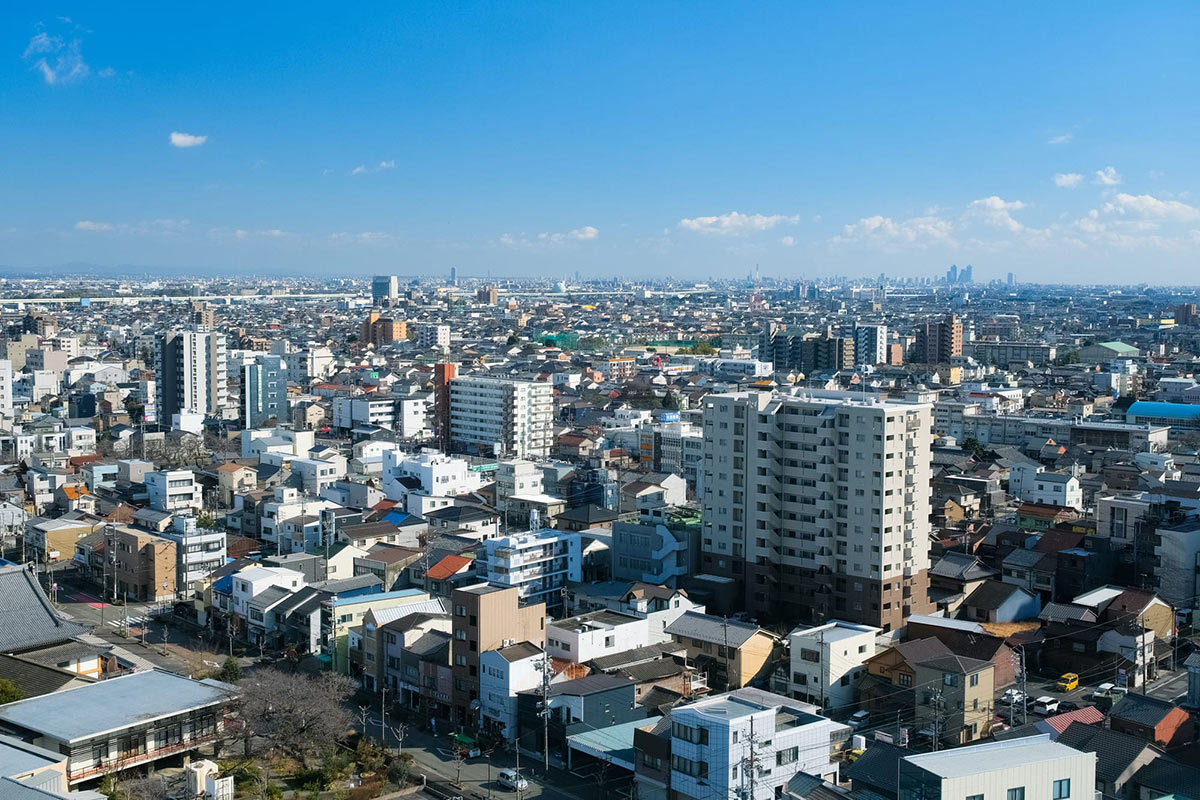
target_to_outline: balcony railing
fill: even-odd
[[[197,737],[181,742],[152,750],[148,750],[144,753],[106,761],[99,765],[94,766],[84,770],[74,771],[68,767],[68,783],[74,783],[105,774],[118,771],[174,754],[194,749],[200,746],[217,740],[220,734],[215,732],[208,735]]]

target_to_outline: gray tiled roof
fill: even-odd
[[[53,608],[34,575],[21,565],[0,566],[0,652],[16,652],[60,643],[87,632],[90,628],[64,618]]]
[[[733,620],[726,621],[721,617],[689,611],[681,615],[665,629],[666,633],[718,644],[740,647],[760,630],[757,626]]]
[[[1096,777],[1110,783],[1116,781],[1134,762],[1149,745],[1145,742],[1132,736],[1080,722],[1074,722],[1060,734],[1058,741],[1080,751],[1096,753],[1097,757]]]

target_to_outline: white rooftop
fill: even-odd
[[[1049,735],[1045,734],[997,742],[993,742],[918,755],[906,756],[905,760],[942,778],[957,778],[1021,767],[1040,762],[1046,762],[1088,755],[1095,759],[1095,754],[1084,754],[1064,744],[1050,741]]]

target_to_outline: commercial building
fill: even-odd
[[[971,351],[977,361],[987,364],[996,364],[1005,367],[1013,363],[1029,363],[1037,367],[1053,364],[1057,354],[1057,349],[1054,345],[1038,342],[984,341],[972,343]]]
[[[506,457],[543,459],[548,457],[552,442],[553,388],[549,383],[486,377],[463,377],[450,380],[449,405],[450,446],[459,451],[483,453]]]
[[[483,583],[456,589],[451,594],[452,616],[452,654],[454,720],[460,725],[476,722],[478,712],[473,704],[480,700],[480,658],[483,653],[527,642],[541,649],[545,644],[546,608],[544,603],[521,605],[517,589]]]
[[[145,484],[149,498],[149,507],[156,511],[171,513],[182,511],[193,511],[201,509],[203,505],[203,493],[201,485],[195,480],[195,474],[190,470],[165,470],[157,472],[150,472],[145,475]]]
[[[788,393],[746,392],[706,397],[703,511],[702,570],[740,581],[747,610],[757,615],[823,622],[835,618],[892,630],[911,614],[932,611],[928,598],[932,408],[927,404],[891,402],[855,393],[794,390]]]
[[[389,304],[394,303],[397,299],[399,294],[398,277],[393,275],[382,275],[373,277],[371,285],[372,297],[373,303],[377,305]]]
[[[1136,401],[1126,411],[1126,421],[1131,424],[1161,426],[1170,426],[1172,431],[1200,431],[1200,404],[1192,404],[1150,401]]]
[[[188,330],[173,330],[157,335],[155,357],[157,414],[159,419],[170,420],[174,414],[188,411],[210,416],[219,416],[227,403],[227,355],[225,335],[201,328]]]

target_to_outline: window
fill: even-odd
[[[776,765],[781,766],[795,762],[798,758],[798,747],[791,747],[777,752],[776,757]]]
[[[984,800],[984,794],[977,794],[975,795],[970,795],[965,798],[965,800]]]
[[[913,675],[906,673],[898,673],[898,685],[905,687],[911,687],[913,684]]]
[[[979,674],[977,673],[969,676],[969,686],[974,687],[978,686],[979,682]]]
[[[696,744],[708,745],[708,730],[703,727],[692,727],[675,721],[672,728],[672,733],[674,737]]]
[[[1007,800],[1024,800],[1025,796],[1025,787],[1016,787],[1007,789]]]
[[[1070,778],[1055,780],[1053,784],[1053,800],[1067,800],[1070,796],[1071,791],[1070,786]]]
[[[958,675],[953,673],[943,673],[943,682],[945,686],[953,687],[958,685]]]

